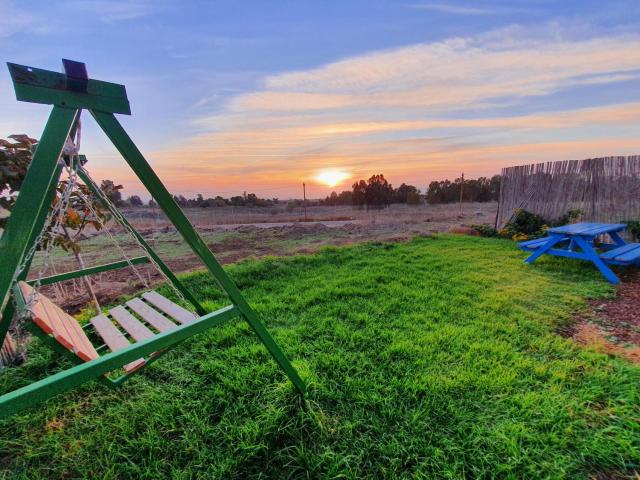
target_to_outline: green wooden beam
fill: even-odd
[[[10,298],[12,283],[28,249],[37,236],[36,229],[38,222],[42,220],[41,213],[50,206],[47,202],[52,187],[58,182],[58,161],[65,141],[79,111],[54,105],[22,185],[3,234],[0,238],[0,252],[2,252],[2,261],[0,265],[0,311],[4,312]],[[11,318],[3,316],[0,320],[0,345],[3,343]]]
[[[267,349],[295,386],[301,395],[305,395],[306,385],[260,320],[258,316],[247,302],[235,284],[230,278],[178,206],[171,195],[113,114],[91,110],[92,115],[144,185],[194,252],[202,261],[227,294],[231,300],[237,307]]]
[[[32,406],[118,368],[130,362],[172,345],[236,317],[241,313],[235,306],[231,305],[210,313],[193,322],[181,325],[175,329],[158,334],[148,339],[132,344],[124,349],[109,353],[94,360],[76,366],[6,394],[0,397],[0,418],[8,417],[19,411]]]
[[[88,81],[86,93],[76,92],[69,89],[67,83],[67,78],[66,74],[16,64],[7,63],[14,86],[17,100],[34,103],[49,104],[78,109],[92,109],[107,112],[131,115],[131,113],[125,87],[123,85],[90,79]]]
[[[146,255],[129,259],[129,261],[124,260],[73,271],[63,273],[51,276],[44,277],[39,281],[40,285],[47,285],[60,282],[71,279],[81,277],[98,273],[127,267],[131,264],[135,265],[149,263],[150,261]],[[38,282],[37,278],[26,282],[32,285]]]
[[[112,215],[118,215],[127,228],[131,231],[140,245],[147,254],[149,258],[153,260],[167,278],[196,309],[199,315],[204,315],[208,312],[178,278],[156,253],[137,230],[132,226],[124,216],[119,214],[111,202],[105,202],[105,205]],[[78,170],[78,174],[81,179],[94,194],[98,199],[104,195],[99,188],[86,173],[81,166]]]

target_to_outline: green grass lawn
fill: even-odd
[[[228,269],[311,387],[304,410],[293,389],[246,325],[236,322],[188,340],[118,391],[91,384],[0,423],[0,476],[13,479],[92,478],[190,479],[195,478],[589,478],[596,475],[631,475],[640,469],[640,367],[580,348],[555,333],[555,329],[585,307],[585,298],[611,295],[613,290],[592,267],[571,261],[544,259],[530,267],[521,263],[525,255],[509,241],[443,235],[437,239],[419,238],[405,244],[371,244],[326,250],[314,255],[240,263]],[[0,373],[0,388],[5,391],[60,368],[53,355],[34,341],[27,366]],[[210,308],[223,304],[208,275],[198,273],[184,278]]]

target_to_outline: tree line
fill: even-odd
[[[174,195],[173,199],[181,208],[192,208],[197,207],[204,208],[234,206],[246,206],[267,207],[275,205],[279,203],[278,198],[268,199],[261,198],[253,193],[244,194],[227,198],[220,196],[205,198],[201,193],[192,198],[188,198],[182,195]],[[123,189],[123,185],[116,185],[112,180],[102,180],[100,187],[101,189],[117,207],[138,207],[145,206],[144,202],[139,196],[135,195],[123,198],[121,191]],[[152,198],[145,204],[151,207],[157,206],[155,202]]]
[[[354,183],[351,190],[346,190],[339,193],[333,192],[319,203],[323,205],[335,206],[340,205],[351,205],[361,208],[383,208],[393,203],[402,203],[412,205],[417,205],[425,202],[432,204],[459,202],[462,194],[462,200],[466,202],[479,202],[498,201],[500,192],[500,174],[492,177],[481,177],[477,179],[467,179],[457,178],[453,181],[448,180],[432,181],[424,194],[415,186],[402,183],[398,188],[394,188],[385,178],[383,174],[378,174],[370,177],[367,181],[361,180]]]
[[[339,193],[335,192],[317,202],[308,202],[307,205],[317,204],[329,206],[350,205],[360,208],[383,208],[394,203],[413,205],[418,205],[423,203],[440,204],[459,202],[461,198],[465,202],[481,202],[498,201],[500,192],[500,175],[475,179],[463,179],[432,181],[424,193],[415,186],[403,183],[395,189],[381,173],[372,176],[367,180],[360,180],[354,183],[351,190],[346,190]],[[280,203],[279,198],[263,199],[252,192],[226,198],[219,196],[205,198],[201,193],[192,198],[188,198],[182,195],[174,195],[174,199],[179,206],[185,208],[206,208],[232,206],[270,207]],[[142,199],[135,194],[124,199],[121,192],[123,187],[110,180],[103,180],[100,187],[117,206],[124,207],[128,206],[137,207],[146,205]],[[155,207],[153,199],[146,204]]]

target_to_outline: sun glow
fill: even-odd
[[[350,177],[351,175],[348,173],[343,171],[331,169],[319,171],[315,178],[317,181],[331,187],[334,187]]]

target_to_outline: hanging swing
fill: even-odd
[[[302,396],[305,392],[305,384],[238,289],[215,258],[117,120],[114,113],[131,114],[124,86],[88,79],[84,64],[63,59],[64,74],[8,63],[18,100],[54,105],[0,242],[2,257],[0,272],[0,346],[4,340],[14,315],[24,319],[27,328],[58,351],[76,359],[77,365],[14,391],[0,396],[0,417],[5,417],[93,379],[98,379],[110,385],[119,385],[183,340],[234,318],[242,318],[248,323]],[[84,167],[87,158],[79,154],[79,116],[82,109],[87,109],[116,147],[189,246],[203,262],[230,300],[231,305],[208,313],[97,185]],[[52,241],[43,244],[44,231],[58,228],[79,179],[144,252],[143,256],[130,258],[106,226],[105,231],[124,260],[47,277],[43,275],[50,259]],[[146,287],[144,293],[92,318],[84,327],[38,290],[41,286],[123,267],[130,267]],[[152,289],[134,265],[150,262],[159,272],[181,302],[176,303]],[[44,262],[35,280],[26,280],[36,250],[42,246]],[[64,170],[69,179],[57,202],[53,202],[57,185]],[[102,221],[81,189],[75,189],[96,220]],[[123,375],[113,378],[113,372],[124,371]],[[89,337],[99,340],[93,344]]]

